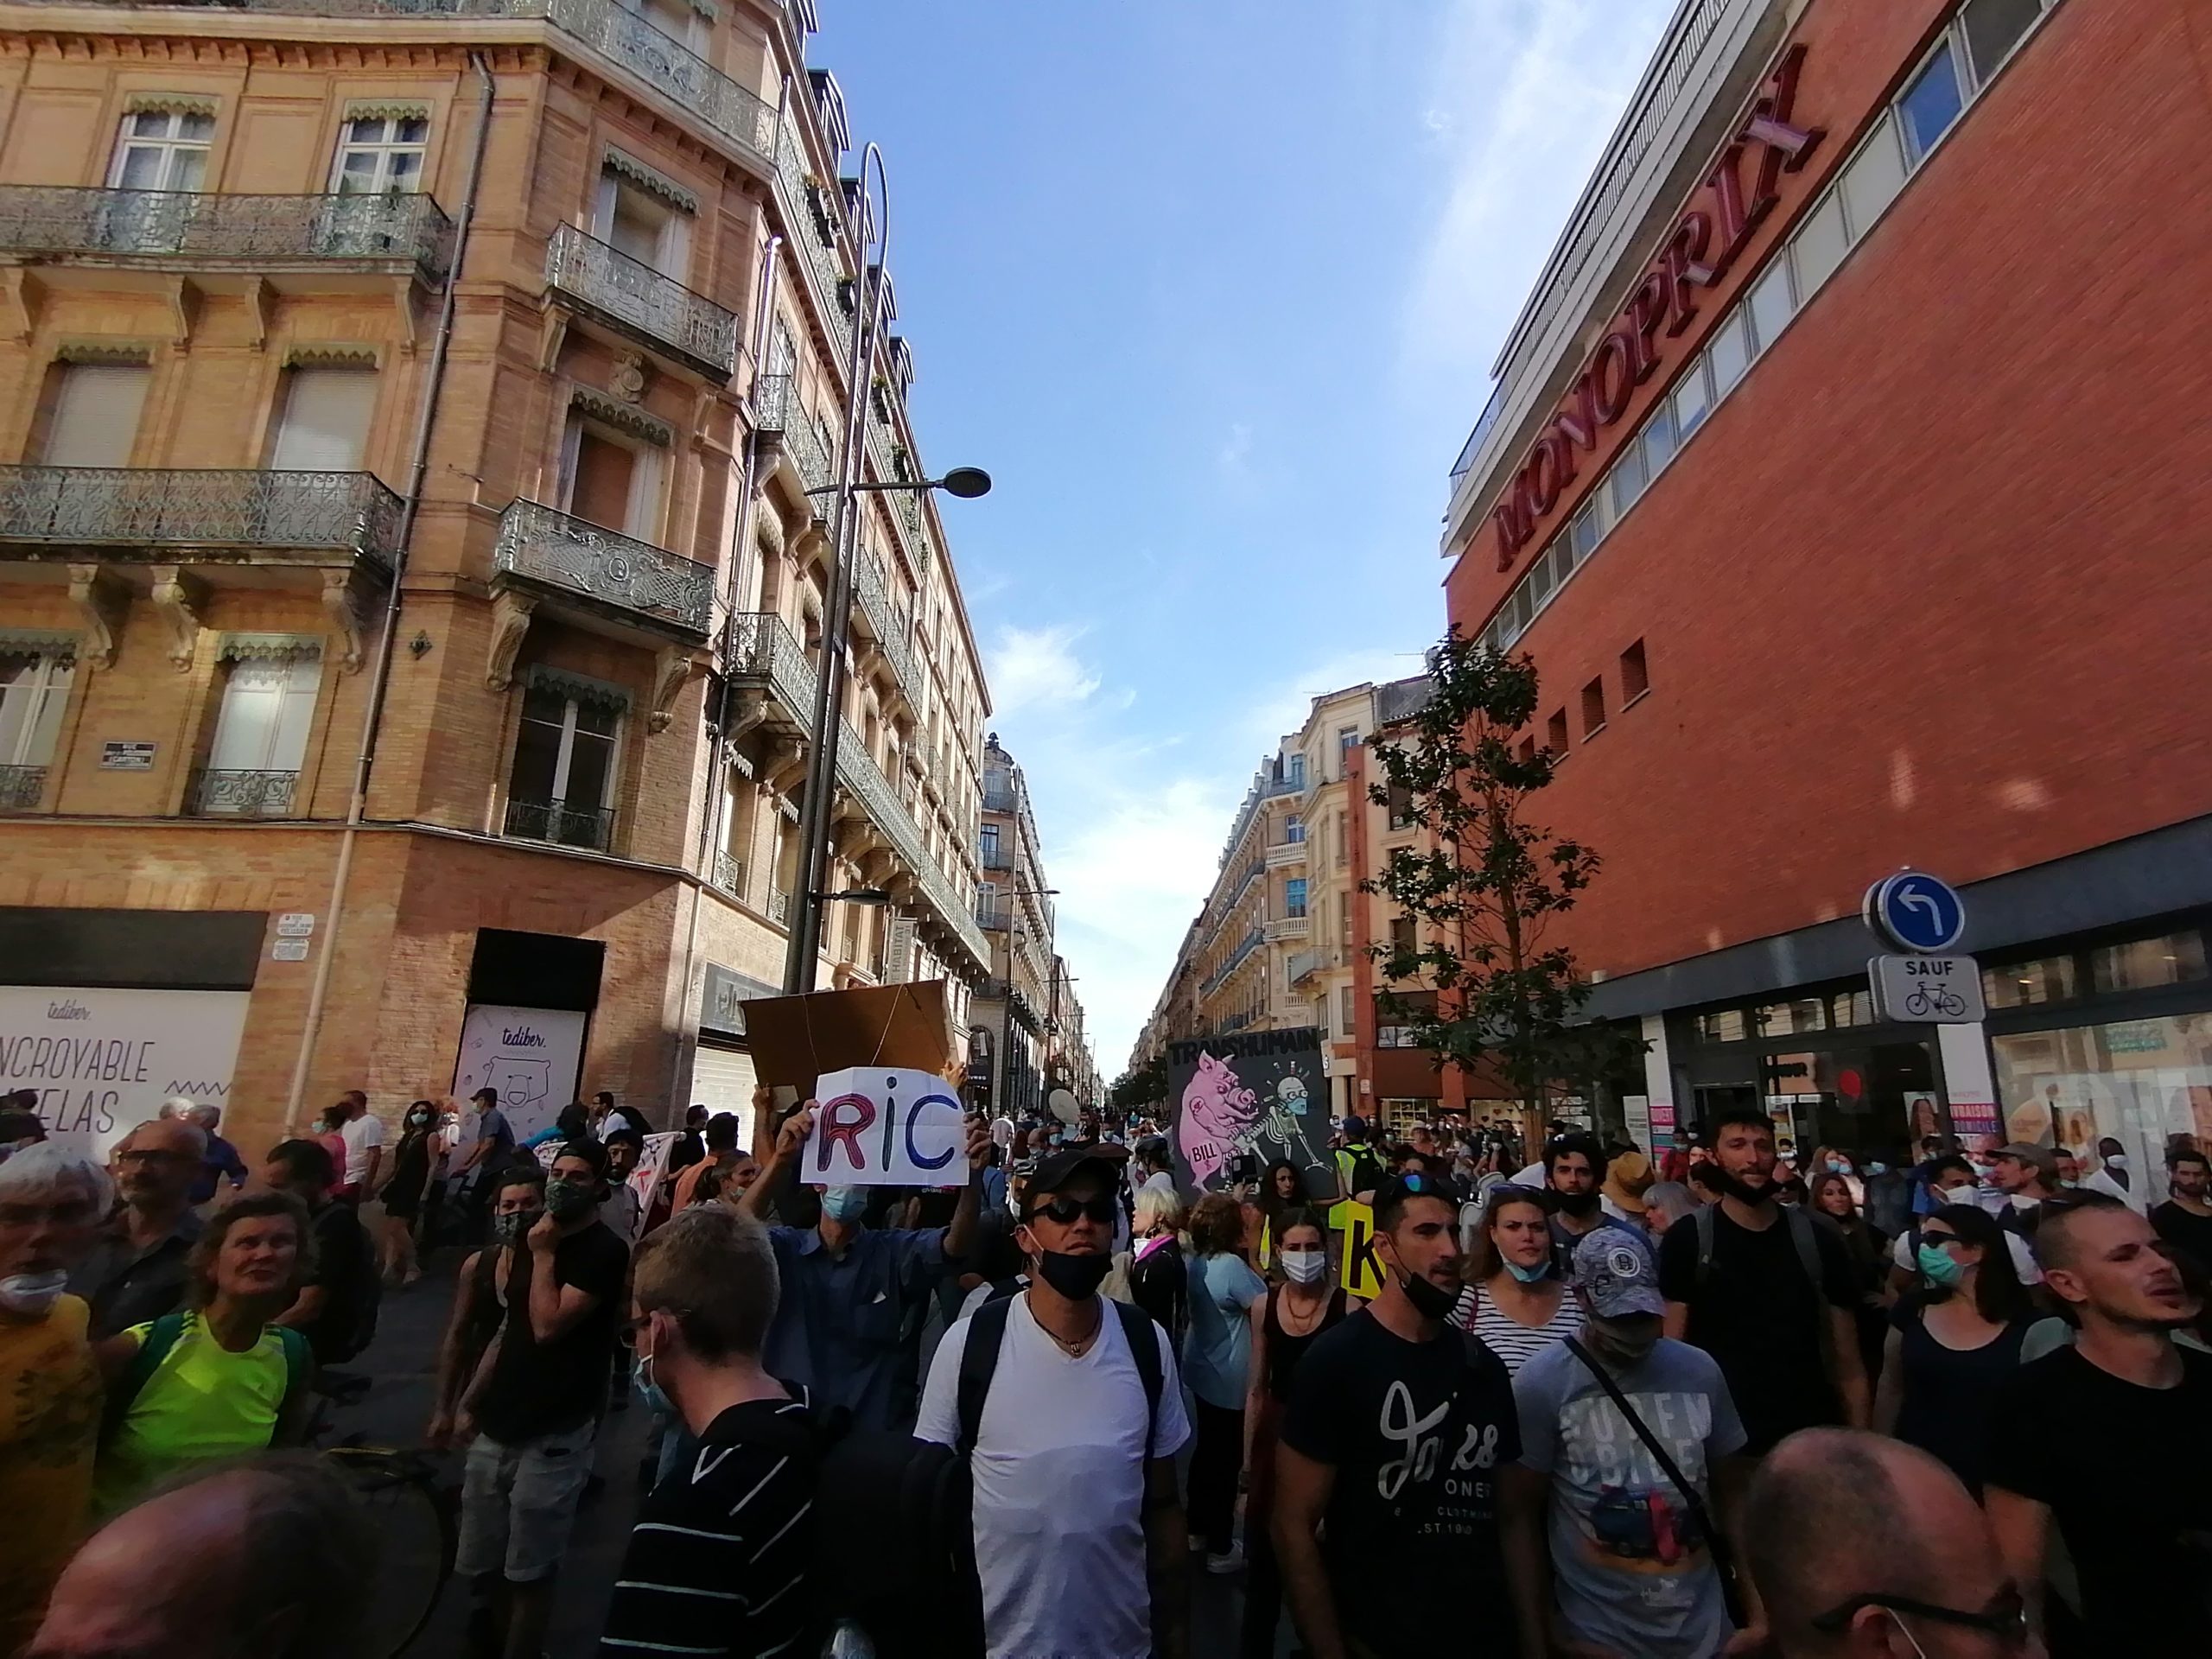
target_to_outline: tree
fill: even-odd
[[[1529,797],[1552,782],[1554,762],[1548,749],[1523,739],[1538,707],[1538,673],[1528,656],[1500,657],[1459,636],[1455,626],[1430,655],[1428,698],[1402,727],[1368,740],[1385,783],[1370,786],[1371,798],[1421,823],[1429,832],[1423,847],[1394,849],[1382,874],[1362,883],[1417,920],[1410,937],[1369,947],[1389,981],[1434,993],[1423,1000],[1386,988],[1382,1008],[1416,1040],[1470,1075],[1484,1067],[1503,1079],[1528,1106],[1541,1107],[1565,1086],[1584,1090],[1644,1051],[1640,1036],[1580,1017],[1590,989],[1570,950],[1545,940],[1551,922],[1571,908],[1600,869],[1598,853],[1529,821]]]
[[[1166,1092],[1166,1069],[1165,1060],[1157,1058],[1124,1072],[1113,1084],[1109,1095],[1110,1104],[1116,1109],[1127,1111],[1164,1102]]]

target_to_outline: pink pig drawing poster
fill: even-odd
[[[1307,1027],[1191,1039],[1169,1045],[1169,1097],[1176,1114],[1172,1138],[1179,1185],[1187,1194],[1228,1189],[1242,1179],[1255,1180],[1268,1165],[1286,1159],[1300,1171],[1312,1192],[1333,1191],[1326,1151],[1328,1092],[1318,1028]]]

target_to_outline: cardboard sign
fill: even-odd
[[[752,1000],[743,1003],[747,1035],[758,1080],[826,1100],[830,1085],[823,1074],[855,1067],[887,1068],[936,1074],[939,1079],[951,1059],[950,1025],[942,980]]]
[[[1343,1248],[1338,1280],[1349,1296],[1369,1301],[1380,1295],[1384,1282],[1382,1267],[1374,1249],[1374,1218],[1371,1206],[1348,1199],[1331,1210],[1332,1226],[1341,1221]]]
[[[1328,1087],[1318,1028],[1302,1027],[1177,1041],[1169,1045],[1169,1095],[1179,1105],[1171,1139],[1179,1188],[1187,1198],[1230,1188],[1236,1164],[1248,1156],[1262,1167],[1285,1159],[1299,1170],[1310,1192],[1325,1194],[1336,1189],[1335,1169],[1326,1150]]]
[[[966,1112],[955,1090],[941,1076],[918,1070],[857,1066],[821,1075],[817,1081],[817,1109],[811,1131],[803,1146],[797,1179],[820,1185],[887,1185],[941,1187],[961,1185],[969,1176],[964,1154]]]

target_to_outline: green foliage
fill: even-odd
[[[1389,805],[1394,790],[1410,798],[1410,815],[1430,832],[1427,847],[1394,849],[1382,873],[1362,885],[1418,919],[1412,946],[1370,946],[1387,981],[1437,994],[1418,1002],[1387,988],[1380,999],[1390,1020],[1410,1028],[1414,1041],[1471,1074],[1480,1068],[1503,1077],[1525,1103],[1539,1104],[1563,1089],[1579,1091],[1643,1051],[1640,1037],[1580,1018],[1590,989],[1567,949],[1545,942],[1550,922],[1573,906],[1601,868],[1597,852],[1529,821],[1529,797],[1552,782],[1554,760],[1541,745],[1525,757],[1521,749],[1539,702],[1538,673],[1528,656],[1496,657],[1453,630],[1431,654],[1428,700],[1408,722],[1369,741],[1384,783],[1370,786],[1375,803]]]
[[[1166,1067],[1164,1059],[1155,1058],[1144,1065],[1124,1072],[1113,1084],[1109,1092],[1109,1102],[1116,1109],[1132,1110],[1164,1102],[1167,1093]]]

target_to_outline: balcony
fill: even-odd
[[[796,398],[792,376],[786,372],[760,375],[753,391],[753,403],[755,427],[762,435],[775,440],[802,493],[832,490],[838,483],[831,446]],[[814,518],[826,521],[835,508],[835,495],[810,493],[809,501]]]
[[[791,897],[789,893],[780,888],[771,887],[767,909],[768,918],[773,923],[781,925],[787,925],[790,919]]]
[[[611,843],[614,814],[611,808],[591,809],[573,806],[563,802],[510,798],[506,805],[504,833],[508,837],[607,852]]]
[[[188,795],[187,811],[194,817],[291,817],[293,799],[298,777],[297,771],[263,771],[226,769],[200,769],[193,776]]]
[[[708,637],[714,593],[712,568],[529,500],[518,499],[503,514],[494,550],[494,566],[501,576],[518,579],[534,588],[582,600],[588,609],[620,622],[683,636],[689,643],[702,644]]]
[[[727,381],[734,371],[738,345],[738,320],[732,314],[663,273],[565,223],[557,228],[548,245],[545,270],[546,287],[568,303],[654,350],[666,353],[718,381]]]
[[[1011,871],[1014,866],[1011,852],[1002,848],[985,849],[980,858],[981,868],[993,871]]]
[[[837,760],[837,782],[857,799],[907,867],[944,925],[954,934],[979,963],[988,962],[988,945],[969,906],[925,849],[918,824],[891,788],[855,732],[842,721]]]
[[[1014,790],[1009,784],[987,782],[982,791],[982,804],[984,810],[1014,814],[1018,809]]]
[[[712,880],[715,887],[734,896],[742,896],[746,869],[743,861],[734,858],[726,852],[717,849],[714,855]]]
[[[1270,919],[1263,925],[1264,938],[1270,943],[1304,939],[1308,937],[1309,926],[1308,917],[1301,915]]]
[[[975,915],[978,925],[988,931],[1002,931],[1008,929],[1011,913],[1010,906],[979,903],[975,908]]]
[[[1202,997],[1210,995],[1245,963],[1264,941],[1261,929],[1255,928],[1247,933],[1229,957],[1201,985],[1198,995]]]
[[[48,768],[44,766],[0,765],[0,812],[18,813],[36,810],[41,803]]]
[[[202,557],[224,550],[322,551],[365,557],[389,570],[397,547],[402,503],[395,494],[368,473],[212,469],[82,468],[0,466],[0,543],[33,543],[64,548],[110,547],[143,550],[189,549]]]
[[[1294,987],[1310,978],[1319,969],[1320,956],[1318,951],[1307,950],[1293,954],[1287,959],[1286,968],[1287,982]]]
[[[818,682],[815,670],[782,618],[772,613],[747,613],[733,615],[729,620],[724,673],[734,682],[766,693],[772,703],[770,712],[775,722],[785,729],[804,732],[810,729]]]
[[[429,284],[442,281],[451,258],[454,226],[429,195],[421,194],[277,195],[168,192],[19,185],[0,187],[0,251],[41,259],[108,265],[142,261],[166,270],[241,268],[260,272],[289,267],[312,269],[334,264],[414,273]]]
[[[1306,843],[1301,840],[1278,842],[1269,845],[1265,853],[1265,868],[1273,869],[1304,864],[1306,861]]]
[[[913,661],[904,629],[893,607],[886,575],[878,560],[864,549],[855,551],[853,576],[861,613],[875,646],[881,652],[901,687],[912,691],[917,684]]]

